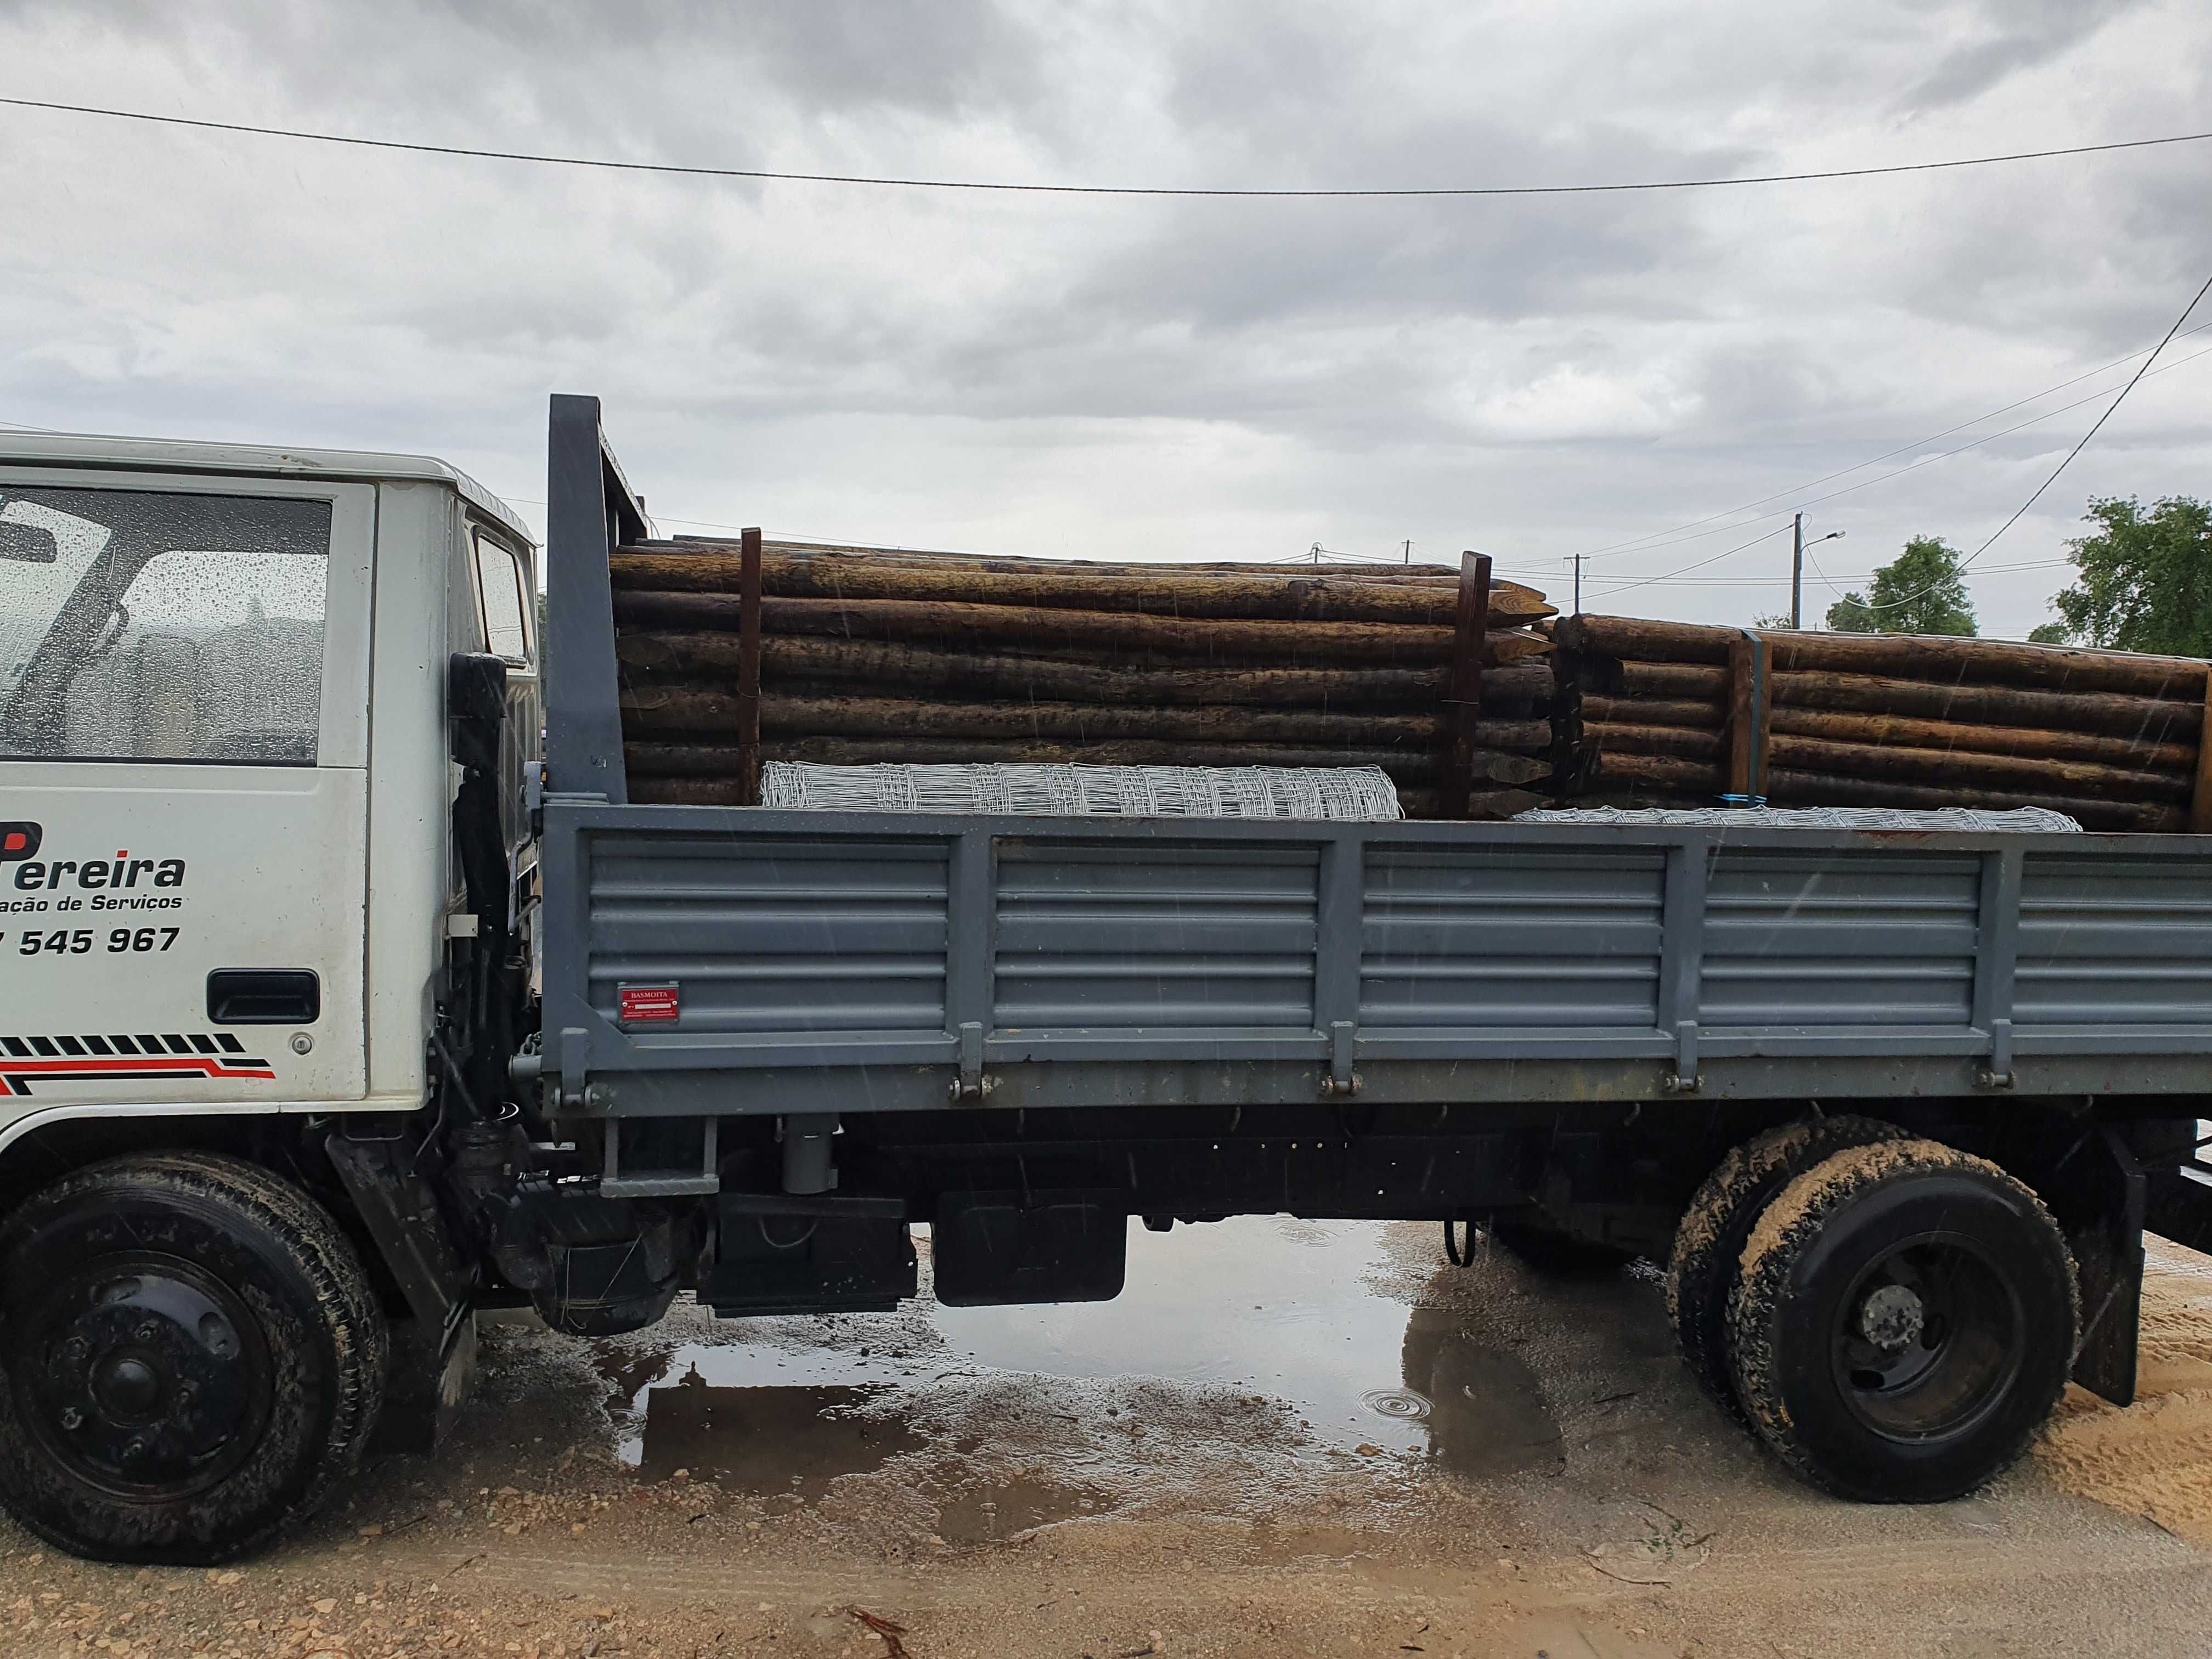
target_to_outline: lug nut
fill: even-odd
[[[136,1339],[142,1343],[150,1343],[155,1340],[158,1335],[157,1327],[150,1322],[141,1323],[136,1332]]]
[[[65,1429],[73,1431],[82,1426],[84,1420],[83,1413],[76,1407],[64,1407],[59,1414],[60,1421]]]

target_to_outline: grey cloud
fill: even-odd
[[[444,451],[516,495],[541,495],[544,392],[595,390],[657,511],[817,532],[1081,554],[1121,547],[1281,555],[1306,546],[1484,546],[1557,586],[1559,557],[1785,489],[2148,343],[2200,275],[2190,237],[2212,158],[2173,151],[1954,176],[1741,191],[1512,201],[1258,204],[959,197],[674,181],[163,134],[0,112],[0,222],[34,229],[0,241],[0,420]],[[2075,76],[2066,137],[2181,125],[2212,54],[2212,17],[1882,1],[1808,20],[1745,0],[1662,15],[1630,0],[1560,8],[1088,5],[533,7],[400,0],[380,8],[33,7],[0,1],[0,53],[38,67],[40,93],[379,134],[660,159],[1109,181],[1358,185],[1698,175],[1980,147],[1886,130],[1898,87],[1943,81],[1982,131],[2016,118],[1963,88],[2044,62]],[[2064,421],[1822,505],[1861,572],[1923,528],[1970,544],[2003,519],[2075,428]],[[2087,489],[2198,489],[2212,450],[2186,370],[2166,381],[2006,544],[2047,552]],[[1650,586],[1621,603],[1719,621],[1772,606],[1771,561],[1757,548],[1707,572],[1770,586]],[[2048,581],[2034,572],[1977,586],[1987,613],[2036,620]],[[1606,560],[1608,580],[1663,573],[1729,545],[1709,539]]]
[[[2018,72],[2046,63],[2141,3],[2142,0],[1986,0],[1973,9],[1978,38],[1948,52],[1899,100],[1899,107],[1905,112],[1921,113],[1953,106],[1976,97]]]

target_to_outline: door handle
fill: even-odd
[[[319,981],[316,972],[303,969],[226,969],[210,971],[206,982],[206,1004],[209,1020],[217,1024],[311,1024],[319,1018],[320,1009]]]

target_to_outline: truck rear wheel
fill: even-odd
[[[1839,1152],[1787,1184],[1765,1211],[1746,1246],[1730,1304],[1730,1346],[1738,1397],[1763,1439],[1801,1477],[1838,1496],[1870,1502],[1940,1502],[1972,1492],[2015,1461],[2039,1430],[2066,1383],[2080,1319],[2075,1267],[2063,1235],[2034,1193],[1991,1164],[1932,1141],[1901,1139]]]
[[[0,1502],[33,1533],[71,1553],[107,1561],[205,1565],[240,1554],[317,1507],[358,1467],[380,1405],[387,1352],[387,1328],[359,1256],[331,1217],[295,1188],[254,1165],[218,1155],[181,1152],[131,1157],[81,1170],[28,1200],[0,1228]]]
[[[1684,1359],[1705,1392],[1741,1422],[1749,1423],[1736,1396],[1728,1351],[1729,1302],[1743,1249],[1760,1215],[1782,1188],[1838,1151],[1906,1137],[1898,1126],[1859,1115],[1804,1119],[1774,1127],[1732,1149],[1700,1187],[1677,1227],[1665,1281],[1666,1304]]]

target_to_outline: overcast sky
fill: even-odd
[[[46,428],[429,452],[464,465],[538,521],[546,392],[597,392],[624,463],[665,531],[758,522],[778,533],[1012,553],[1178,558],[1482,551],[1565,601],[1567,555],[1589,551],[1585,608],[1734,623],[1787,607],[1788,511],[1803,507],[1820,569],[1848,586],[1922,532],[1977,548],[2087,428],[2130,363],[1931,442],[1926,439],[2154,345],[2212,266],[2212,143],[1929,175],[1623,196],[1376,202],[1123,200],[677,179],[352,150],[0,108],[0,421]],[[2212,130],[2212,7],[2107,0],[1443,3],[739,3],[34,4],[0,0],[0,94],[447,143],[740,167],[1080,183],[1280,187],[1572,183],[1863,166]],[[2039,622],[2090,495],[2212,495],[2212,356],[2211,330],[2178,343],[2063,479],[1975,568],[1984,631],[2017,635]],[[1937,453],[2047,412],[2049,418],[1946,459]],[[1834,596],[1808,572],[1809,615]]]

